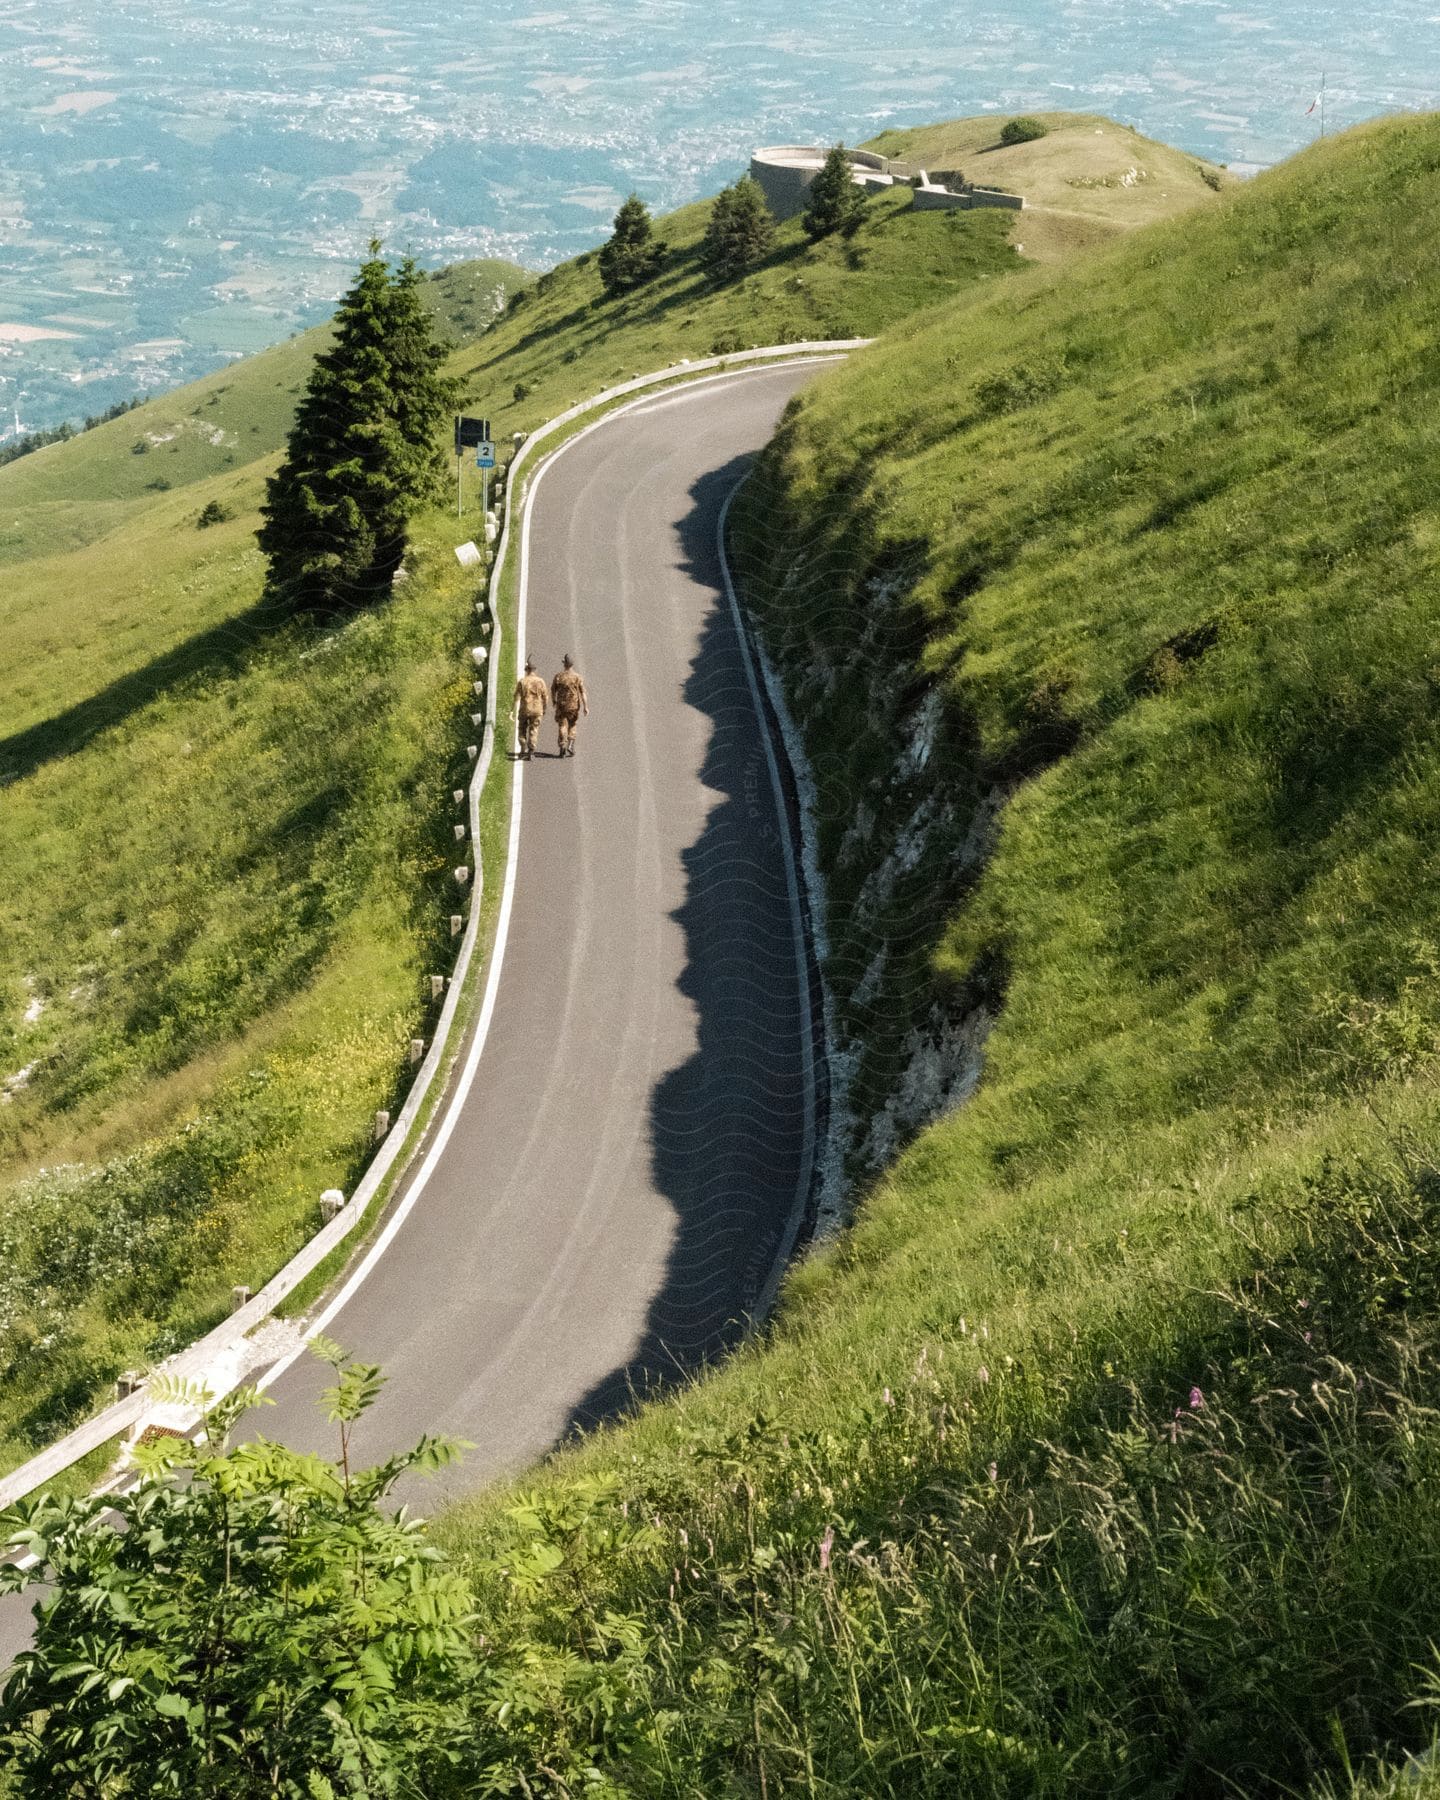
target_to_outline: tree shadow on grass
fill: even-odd
[[[28,777],[50,761],[76,753],[101,732],[123,723],[177,682],[195,676],[237,675],[257,645],[295,615],[282,601],[268,595],[248,609],[188,639],[148,663],[117,678],[93,694],[52,717],[0,739],[0,786]]]

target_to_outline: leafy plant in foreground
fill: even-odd
[[[460,1447],[435,1437],[364,1472],[351,1467],[351,1433],[381,1387],[380,1373],[320,1339],[316,1350],[336,1371],[321,1404],[340,1434],[335,1464],[260,1439],[231,1449],[228,1434],[260,1396],[248,1387],[207,1410],[202,1440],[164,1439],[137,1449],[138,1485],[124,1494],[65,1499],[42,1495],[6,1518],[8,1544],[37,1558],[32,1567],[0,1569],[0,1592],[46,1582],[53,1590],[37,1605],[34,1646],[20,1656],[0,1698],[0,1736],[19,1796],[93,1795],[294,1796],[444,1792],[465,1731],[458,1701],[471,1671],[468,1590],[403,1510],[387,1518],[379,1508],[402,1475],[444,1467]]]

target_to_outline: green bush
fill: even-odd
[[[1037,140],[1048,134],[1048,127],[1039,120],[1032,117],[1022,116],[1007,121],[1000,131],[1000,141],[1003,145],[1010,146]]]
[[[434,1438],[370,1471],[352,1467],[352,1435],[380,1386],[377,1369],[352,1362],[323,1340],[316,1346],[337,1375],[324,1403],[341,1448],[334,1465],[262,1441],[231,1449],[226,1435],[259,1396],[247,1388],[208,1412],[203,1443],[172,1437],[136,1450],[139,1484],[117,1495],[24,1502],[0,1523],[9,1548],[38,1558],[32,1568],[0,1568],[0,1593],[45,1583],[31,1648],[21,1654],[0,1698],[0,1728],[13,1794],[47,1800],[60,1793],[136,1797],[188,1792],[202,1800],[235,1800],[261,1793],[297,1800],[333,1800],[336,1794],[452,1793],[472,1735],[460,1702],[474,1667],[466,1626],[469,1593],[404,1515],[387,1518],[379,1510],[402,1475],[444,1467],[457,1450]]]

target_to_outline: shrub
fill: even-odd
[[[224,522],[232,516],[230,509],[217,499],[211,499],[197,517],[197,528],[204,529]]]
[[[447,1441],[432,1439],[370,1471],[356,1472],[349,1461],[353,1426],[380,1390],[380,1374],[320,1340],[316,1347],[337,1376],[322,1402],[339,1435],[340,1457],[333,1465],[261,1441],[230,1450],[226,1435],[258,1395],[244,1389],[208,1413],[201,1443],[170,1437],[136,1451],[140,1482],[126,1494],[59,1499],[44,1494],[9,1515],[9,1542],[40,1557],[32,1569],[5,1568],[0,1585],[12,1592],[44,1579],[52,1589],[36,1610],[35,1645],[20,1656],[0,1703],[0,1734],[17,1796],[102,1792],[119,1800],[165,1792],[213,1797],[261,1793],[302,1800],[338,1793],[392,1794],[412,1781],[429,1794],[458,1757],[465,1723],[459,1700],[472,1662],[466,1632],[469,1592],[405,1516],[384,1517],[379,1508],[403,1473],[441,1468],[457,1454]],[[176,1400],[209,1399],[176,1386]]]
[[[983,417],[996,417],[1035,404],[1057,392],[1064,383],[1065,364],[1057,358],[1041,358],[1014,365],[980,381],[976,389],[976,401]]]
[[[1048,134],[1048,127],[1034,117],[1022,116],[1008,121],[1003,127],[1000,134],[1000,143],[1009,146],[1040,139]]]

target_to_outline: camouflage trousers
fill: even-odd
[[[555,715],[558,734],[558,745],[560,754],[564,755],[569,750],[573,750],[575,734],[579,716],[579,712],[563,712],[557,711]]]
[[[542,715],[536,713],[520,715],[518,722],[518,737],[520,754],[527,757],[533,756],[534,752],[538,745]]]

